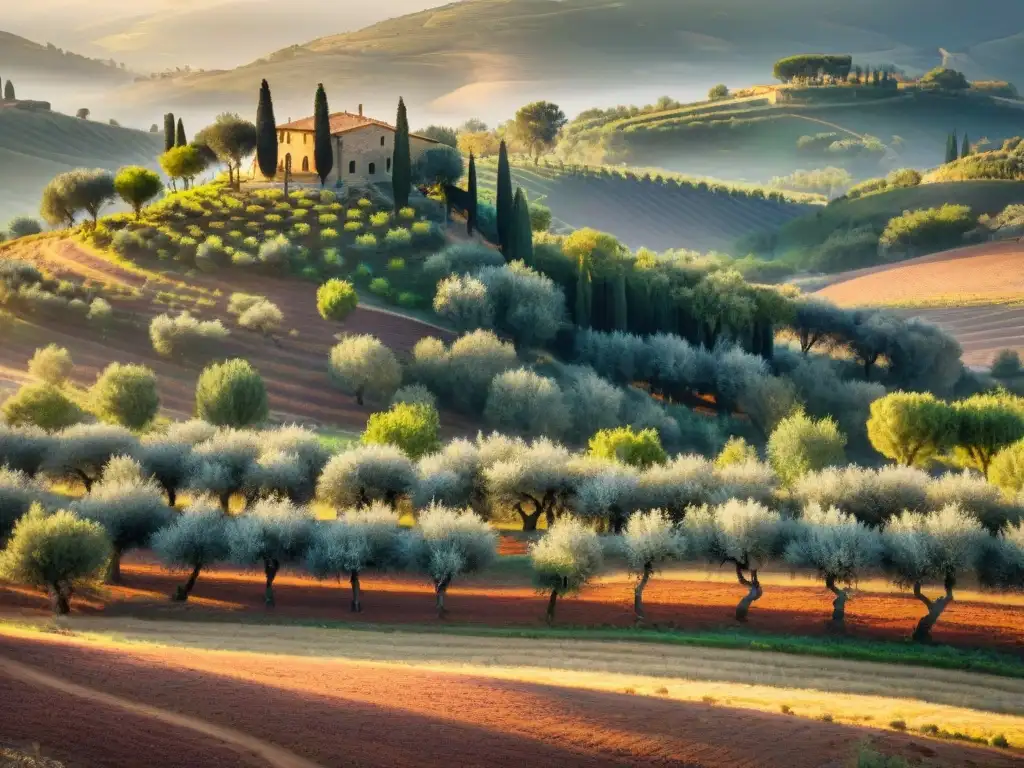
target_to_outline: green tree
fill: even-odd
[[[478,185],[475,159],[474,155],[470,153],[468,172],[468,184],[467,191],[469,199],[469,205],[467,213],[467,234],[472,235],[477,226]]]
[[[412,182],[412,165],[407,111],[404,100],[400,97],[397,111],[392,168],[392,188],[396,213],[408,205],[409,196]]]
[[[789,485],[808,473],[844,463],[846,439],[833,418],[827,417],[817,421],[810,417],[801,409],[782,420],[771,433],[767,446],[768,461],[781,480]]]
[[[240,182],[240,171],[243,158],[255,151],[257,134],[255,125],[232,113],[221,113],[213,124],[200,131],[195,137],[194,143],[199,146],[206,146],[223,163],[229,167],[229,183],[237,189]]]
[[[369,335],[358,335],[345,338],[329,352],[328,371],[330,379],[343,392],[355,397],[359,405],[364,405],[364,398],[388,402],[401,383],[402,369],[393,352],[376,338]]]
[[[334,165],[329,109],[327,97],[323,84],[319,83],[315,94],[314,115],[314,165],[323,187]],[[269,88],[266,95],[269,102]]]
[[[264,177],[272,179],[276,176],[278,162],[278,144],[277,129],[270,89],[267,80],[263,79],[261,84],[256,122],[257,132],[257,160],[260,170]]]
[[[8,80],[5,85],[4,90],[3,100],[6,102],[11,102],[16,101],[16,95],[15,88],[12,81]]]
[[[710,89],[708,93],[708,100],[714,101],[724,99],[729,97],[729,88],[724,84],[717,84]]]
[[[349,316],[358,306],[358,296],[356,290],[350,282],[336,278],[333,278],[320,286],[317,292],[317,308],[319,313],[324,319],[340,322]]]
[[[589,264],[589,259],[581,259],[577,266],[577,280],[575,294],[575,301],[574,318],[576,325],[582,328],[591,328],[592,296],[592,279]]]
[[[176,128],[175,117],[172,112],[164,114],[164,150],[168,151],[172,149],[176,146]]]
[[[759,461],[759,456],[756,448],[748,443],[744,438],[733,436],[727,441],[715,460],[716,468],[722,469],[726,467],[745,464]]]
[[[180,178],[183,182],[183,186],[187,189],[193,179],[202,173],[209,165],[203,152],[194,145],[187,145],[183,147],[176,147],[160,156],[158,160],[163,170],[172,181],[172,185],[176,190],[176,181]]]
[[[67,396],[63,391],[50,384],[25,384],[16,392],[5,400],[0,410],[7,424],[14,427],[31,425],[48,430],[58,430],[80,422],[83,416],[81,410]]]
[[[567,119],[563,111],[554,103],[539,101],[524,106],[517,111],[514,121],[516,135],[528,148],[536,166],[543,150],[551,148],[554,144],[560,131],[567,124]]]
[[[182,118],[178,118],[177,122],[175,147],[180,147],[187,146],[189,142],[188,142]]]
[[[67,614],[70,610],[70,598],[76,585],[101,579],[110,551],[110,543],[103,529],[98,523],[80,519],[64,509],[48,516],[41,506],[37,504],[16,524],[7,547],[0,556],[0,574],[9,581],[48,590],[55,614]]]
[[[31,375],[45,383],[57,387],[62,387],[65,383],[73,368],[73,360],[67,349],[52,343],[46,347],[37,349],[28,364],[28,371]]]
[[[514,218],[514,203],[511,172],[506,141],[502,140],[499,150],[499,157],[497,175],[496,206],[496,212],[498,243],[507,261],[511,261],[511,240]]]
[[[434,452],[441,446],[438,439],[439,418],[436,408],[429,405],[400,403],[391,407],[388,411],[375,413],[370,416],[361,439],[364,444],[387,444],[396,446],[405,452],[410,458],[417,459]]]
[[[631,426],[598,431],[589,441],[588,454],[593,457],[614,461],[644,469],[656,464],[662,464],[668,459],[657,431],[652,428],[635,432]]]
[[[122,426],[132,430],[141,430],[148,426],[157,415],[160,403],[156,377],[152,370],[144,366],[113,363],[102,372],[89,392],[89,400],[93,411],[101,421]]]
[[[963,139],[962,145],[962,149],[960,153],[960,158],[965,158],[973,154],[973,153],[969,138],[967,133],[965,132]]]
[[[953,452],[954,459],[959,466],[978,470],[984,477],[988,476],[989,467],[994,457],[1000,450],[1024,437],[1024,408],[1017,398],[1004,394],[979,394],[955,403],[953,409],[955,426]]]
[[[448,147],[457,148],[458,144],[458,130],[445,126],[431,125],[424,129],[417,131],[417,135],[434,140]]]
[[[556,603],[559,596],[577,594],[600,569],[603,561],[602,547],[598,535],[580,520],[569,518],[557,521],[540,541],[531,546],[530,553],[535,583],[540,591],[549,595],[545,618],[549,625],[554,621]]]
[[[993,458],[989,465],[988,479],[1009,497],[1016,497],[1024,488],[1024,439],[1002,448]]]
[[[157,174],[149,169],[138,166],[129,166],[119,170],[114,180],[114,187],[117,193],[134,211],[137,219],[141,217],[142,208],[160,193],[163,188],[163,184]]]
[[[221,509],[207,502],[200,502],[192,505],[182,514],[176,516],[172,524],[161,529],[152,538],[152,549],[162,561],[171,566],[191,568],[191,572],[186,584],[177,586],[171,598],[178,602],[187,601],[203,568],[229,558],[230,546],[227,535],[228,519]]]
[[[932,459],[946,450],[955,436],[956,424],[953,413],[949,406],[929,393],[893,392],[871,403],[867,427],[868,437],[874,449],[887,458],[906,466],[927,466]]]
[[[209,366],[201,374],[196,385],[196,416],[204,421],[221,426],[240,428],[263,422],[269,416],[266,389],[262,378],[249,362],[241,359],[234,359]]]
[[[617,273],[614,278],[613,311],[613,326],[615,330],[626,332],[628,329],[628,310],[626,288],[626,280],[624,271],[620,269]]]
[[[510,260],[515,261],[521,261],[528,266],[533,266],[533,231],[530,219],[529,206],[525,190],[521,187],[517,187],[513,205],[513,223],[511,235],[511,251]]]

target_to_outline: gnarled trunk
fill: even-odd
[[[273,582],[279,569],[280,565],[279,561],[274,558],[265,558],[264,563],[264,568],[266,580],[265,591],[265,603],[267,607],[274,607],[275,603],[275,598],[273,588]]]
[[[350,573],[350,583],[352,592],[351,609],[352,612],[361,612],[361,590],[359,572],[353,569]]]
[[[93,479],[87,474],[81,470],[76,469],[74,471],[81,481],[84,487],[86,493],[90,493],[93,485]]]
[[[542,511],[539,506],[535,507],[535,511],[531,513],[526,513],[521,505],[517,504],[516,509],[522,520],[524,532],[536,532],[539,519]]]
[[[641,578],[637,584],[634,591],[634,610],[637,620],[642,622],[646,620],[643,604],[643,593],[646,586],[653,573],[653,567],[652,563],[648,562],[644,566]]]
[[[67,615],[70,611],[70,589],[67,584],[60,582],[54,582],[49,589],[53,614],[60,615]]]
[[[444,603],[445,594],[451,580],[450,577],[446,577],[440,581],[435,582],[435,593],[438,618],[444,618],[447,613]]]
[[[833,611],[830,623],[830,628],[835,631],[841,632],[845,631],[845,606],[848,599],[848,594],[846,590],[837,588],[834,576],[827,576],[825,582],[826,586],[835,596],[833,603]]]
[[[553,624],[555,613],[556,604],[558,596],[558,589],[552,589],[548,602],[545,615],[546,623],[549,625]]]
[[[120,565],[122,551],[120,547],[114,547],[108,565],[106,575],[106,582],[110,584],[121,584]]]
[[[751,569],[751,578],[747,579],[743,573],[743,567],[737,562],[736,567],[737,578],[740,584],[749,587],[748,593],[745,597],[741,599],[736,608],[735,614],[737,621],[745,622],[751,605],[762,596],[763,591],[759,583],[756,569]]]
[[[225,515],[230,514],[230,499],[234,492],[227,492],[219,495],[219,502],[222,510]]]
[[[914,642],[926,643],[931,642],[931,630],[949,604],[954,601],[953,590],[955,583],[955,578],[951,575],[947,574],[944,585],[945,589],[945,595],[933,601],[922,594],[920,581],[914,584],[914,596],[924,603],[928,610],[927,614],[920,619],[912,636]]]
[[[183,602],[187,601],[202,568],[201,564],[195,566],[188,579],[184,585],[179,585],[172,596],[172,600],[179,602]]]
[[[165,488],[168,499],[168,506],[173,509],[176,505],[177,495],[176,490],[173,486],[169,486]]]

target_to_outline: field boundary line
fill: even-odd
[[[0,672],[18,681],[127,711],[133,714],[140,715],[174,726],[201,733],[226,743],[245,753],[256,755],[275,768],[322,768],[317,764],[293,753],[240,731],[212,724],[196,718],[136,702],[57,678],[32,667],[0,656]]]

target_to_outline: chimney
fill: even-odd
[[[359,104],[358,107],[358,115],[363,118],[363,104]]]

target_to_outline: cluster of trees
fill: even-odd
[[[775,63],[773,72],[775,77],[781,81],[787,83],[798,81],[817,81],[826,76],[835,80],[844,81],[849,77],[853,64],[851,55],[804,54],[783,58]]]
[[[120,169],[116,174],[101,169],[91,170],[80,169],[59,174],[44,188],[40,210],[41,215],[49,223],[55,226],[73,227],[77,216],[83,212],[87,214],[95,226],[101,209],[118,198],[127,203],[138,216],[145,205],[157,197],[163,189],[163,184],[158,175],[148,169],[137,166],[129,166]]]

